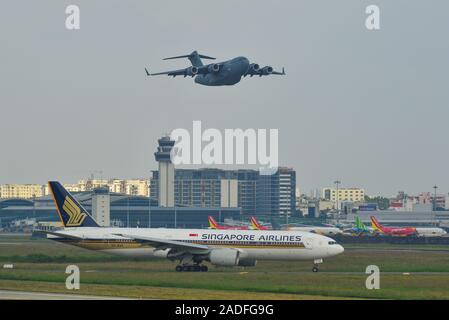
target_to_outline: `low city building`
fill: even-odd
[[[327,188],[323,188],[322,193],[322,198],[334,202],[340,201],[363,202],[365,197],[365,193],[364,189],[354,187],[348,188],[338,188],[338,193],[336,188],[328,187]]]
[[[0,199],[12,199],[17,198],[26,199],[30,199],[43,196],[45,191],[42,185],[36,184],[5,184],[0,186]]]
[[[149,196],[149,188],[150,188],[148,179],[144,179],[111,179],[110,180],[96,179],[79,180],[77,183],[67,184],[63,184],[66,189],[70,192],[81,192],[94,190],[95,188],[108,187],[110,192],[121,193],[139,196]],[[29,199],[41,197],[49,194],[48,184],[5,184],[0,186],[0,199]]]

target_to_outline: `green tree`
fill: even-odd
[[[380,196],[372,197],[365,195],[365,202],[370,203],[376,203],[378,208],[381,210],[387,210],[389,207],[390,203],[390,199],[385,197]]]

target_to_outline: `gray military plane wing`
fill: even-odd
[[[166,58],[162,60],[185,58],[188,58],[193,66],[187,68],[164,72],[154,73],[150,73],[146,67],[145,69],[147,76],[163,75],[174,76],[172,77],[181,76],[185,77],[188,76],[195,77],[195,83],[208,86],[216,86],[233,85],[239,82],[242,77],[250,76],[251,77],[256,75],[260,76],[275,75],[285,75],[284,67],[281,72],[274,71],[273,67],[269,66],[261,67],[255,63],[250,63],[248,59],[242,56],[222,62],[204,65],[201,59],[209,59],[214,60],[215,58],[200,54],[196,51],[194,51],[190,54]]]

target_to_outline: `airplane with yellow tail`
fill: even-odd
[[[324,258],[331,257],[342,253],[345,249],[334,240],[325,236],[297,231],[245,230],[182,229],[162,228],[129,228],[101,227],[73,196],[58,182],[49,181],[49,188],[54,200],[57,213],[64,227],[63,229],[51,231],[41,230],[49,239],[62,243],[102,252],[130,257],[158,257],[180,262],[174,270],[179,271],[206,272],[208,268],[204,261],[217,266],[255,266],[258,260],[275,260],[288,261],[309,260],[314,262],[313,271],[318,272],[318,264],[323,262]]]

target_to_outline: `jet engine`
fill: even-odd
[[[258,74],[256,73],[260,70],[260,66],[257,64],[254,63],[249,65],[248,74]]]
[[[209,65],[207,70],[208,70],[209,73],[218,73],[220,70],[220,65],[218,64],[212,64],[210,65]]]
[[[218,249],[213,249],[209,254],[208,260],[213,264],[215,265],[224,266],[238,266],[239,264],[239,259],[240,253],[238,250],[227,248],[220,248]]]
[[[198,74],[198,67],[193,66],[191,67],[190,67],[186,69],[186,74],[184,75],[188,76],[192,76],[192,77]]]
[[[273,72],[273,68],[270,66],[266,66],[264,67],[260,70],[260,74],[265,75],[269,75]]]
[[[164,250],[155,250],[153,254],[155,257],[164,258],[168,258],[169,254],[171,250],[172,249],[166,249]]]

